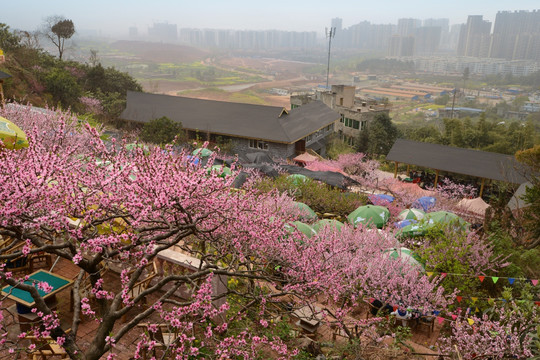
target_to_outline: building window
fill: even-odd
[[[292,104],[291,105],[291,110],[296,108],[300,107],[300,105]]]
[[[361,124],[360,130],[366,130],[367,126],[367,121],[362,121]]]
[[[249,142],[249,147],[255,149],[264,150],[268,150],[269,146],[268,143],[263,141],[250,139]]]
[[[356,120],[353,120],[352,128],[353,127],[355,129],[359,129],[360,127],[360,122]]]
[[[340,122],[343,123],[344,123],[344,116],[345,115],[341,114]]]

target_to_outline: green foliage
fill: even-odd
[[[451,119],[446,118],[441,120],[437,119],[429,122],[422,121],[415,123],[399,126],[405,138],[412,140],[453,146],[507,154],[514,154],[516,151],[531,147],[539,141],[538,131],[535,128],[533,121],[529,121],[522,123],[518,121],[502,122],[496,118],[488,118],[485,112],[479,116],[477,122],[467,117],[462,119],[457,118]]]
[[[450,99],[450,97],[448,94],[444,94],[444,95],[437,97],[434,101],[435,104],[440,105],[447,105]]]
[[[330,159],[336,159],[342,154],[347,154],[355,152],[354,148],[346,143],[342,140],[336,135],[332,134],[329,138],[326,149],[327,154]]]
[[[55,68],[43,78],[44,79],[47,90],[52,96],[55,103],[59,103],[66,108],[73,106],[78,100],[81,95],[81,88],[74,77],[66,70]]]
[[[368,124],[367,135],[362,133],[367,131],[362,131],[358,140],[358,144],[357,151],[367,153],[373,155],[387,155],[398,136],[399,132],[396,126],[392,122],[390,117],[387,114],[383,113],[375,116],[374,120]]]
[[[257,185],[258,189],[264,192],[276,189],[281,192],[286,192],[295,197],[296,201],[302,202],[308,205],[315,211],[321,213],[330,213],[344,221],[347,215],[358,207],[367,204],[367,196],[354,193],[345,193],[338,189],[334,189],[327,185],[310,179],[297,185],[286,175],[280,175],[277,179],[265,178],[261,179]]]
[[[140,135],[141,140],[158,144],[167,144],[173,142],[176,137],[177,137],[182,141],[185,134],[184,134],[181,123],[175,122],[168,118],[164,116],[164,117],[153,119],[144,125],[142,131]]]
[[[3,23],[0,23],[0,50],[7,51],[11,51],[17,49],[21,46],[20,43],[20,38],[12,32],[10,30],[9,26]]]

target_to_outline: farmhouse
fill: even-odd
[[[121,113],[121,119],[132,122],[143,124],[153,119],[165,116],[174,121],[182,123],[190,138],[199,138],[214,142],[232,140],[234,147],[234,153],[245,154],[255,150],[268,152],[271,157],[289,158],[301,153],[309,148],[324,156],[326,145],[325,138],[334,131],[334,124],[340,120],[340,114],[334,111],[320,101],[314,101],[302,107],[290,110],[280,107],[216,101],[138,92],[128,92],[126,109]]]

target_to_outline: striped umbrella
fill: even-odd
[[[425,212],[419,209],[415,209],[413,208],[411,209],[406,209],[402,211],[398,214],[398,218],[402,220],[411,219],[417,220],[421,220],[425,216]]]

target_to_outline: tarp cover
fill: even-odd
[[[244,156],[247,158],[248,162],[258,164],[262,164],[266,163],[273,164],[274,162],[267,153],[261,152],[257,152],[253,153],[249,153]]]
[[[292,159],[294,160],[294,161],[303,163],[305,164],[313,162],[318,160],[318,158],[306,152],[304,153],[299,155]]]

